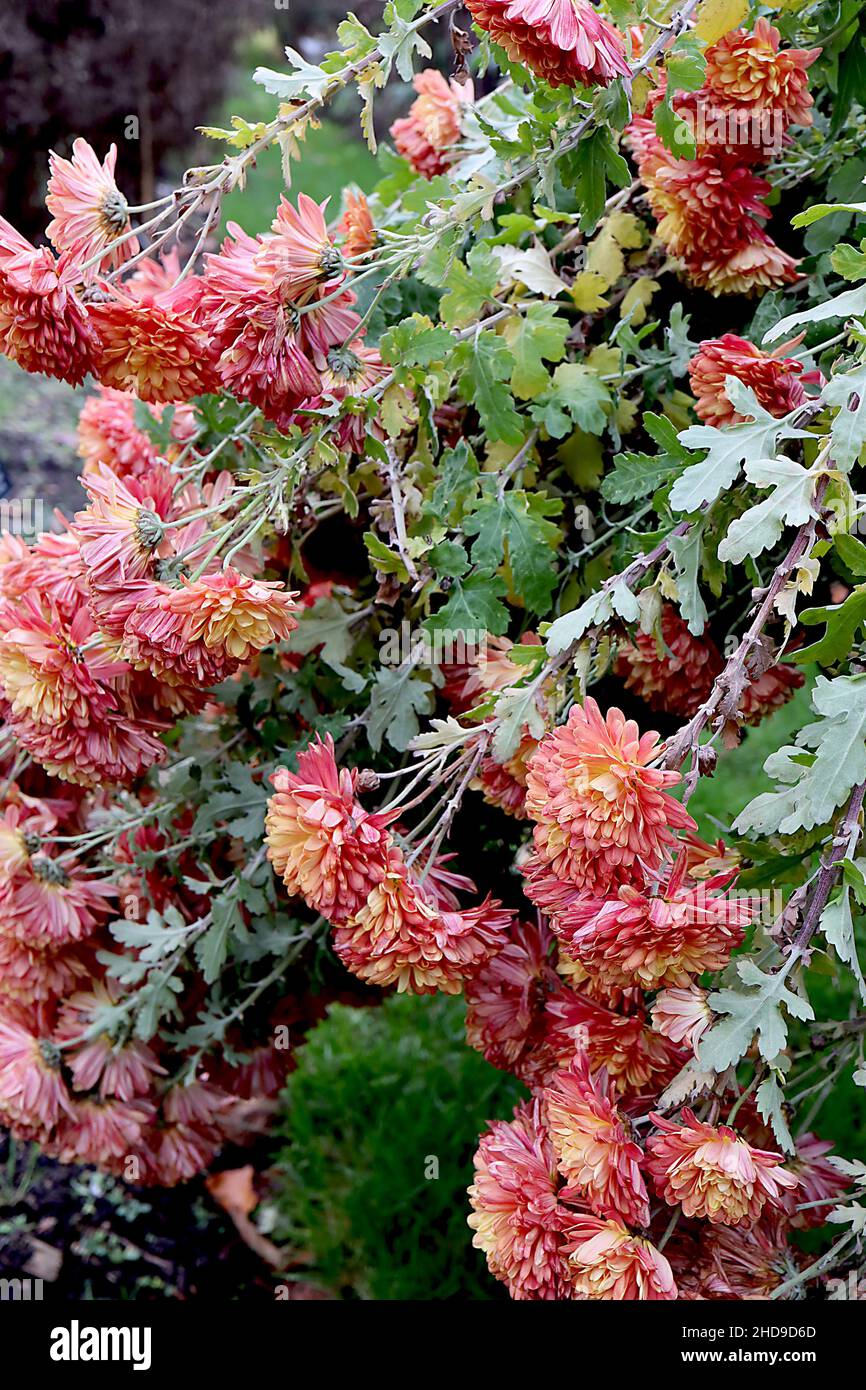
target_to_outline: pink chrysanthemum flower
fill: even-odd
[[[78,275],[67,256],[57,262],[48,248],[34,248],[4,219],[0,216],[0,352],[18,363],[25,371],[57,377],[77,386],[96,369],[99,347],[87,312],[74,291]]]
[[[99,271],[115,270],[139,250],[136,238],[129,238],[118,245],[111,244],[130,230],[128,206],[115,181],[117,147],[112,144],[102,165],[86,140],[79,138],[73,142],[72,160],[61,158],[52,151],[49,157],[50,174],[45,204],[53,219],[45,230],[59,254],[67,251],[81,265],[106,250],[104,258],[81,273],[85,281],[95,280]]]
[[[145,1185],[172,1187],[188,1181],[205,1172],[213,1161],[223,1144],[222,1136],[215,1130],[205,1131],[184,1124],[160,1124],[144,1131],[141,1148],[136,1155],[140,1164],[140,1182]]]
[[[39,948],[54,947],[82,941],[93,933],[108,911],[107,900],[115,896],[112,884],[88,876],[72,861],[63,862],[37,850],[22,868],[0,884],[0,930],[25,944]]]
[[[524,879],[523,887],[526,895],[532,903],[548,916],[555,917],[561,915],[569,905],[580,899],[584,890],[572,882],[563,880],[552,871],[546,859],[533,851],[529,850],[522,855],[519,861],[519,866]]]
[[[274,282],[274,270],[263,261],[266,239],[249,237],[237,224],[228,223],[228,235],[219,254],[209,256],[197,313],[214,344],[217,371],[224,387],[257,406],[282,429],[290,425],[293,412],[302,400],[319,394],[320,377],[305,352],[301,337],[301,320],[296,305],[282,300]]]
[[[768,110],[779,113],[785,124],[810,125],[812,100],[808,90],[807,70],[820,54],[820,47],[809,50],[780,49],[780,33],[766,18],[759,18],[752,30],[734,29],[706,50],[706,86],[718,100],[755,114]]]
[[[280,581],[258,581],[230,567],[190,580],[182,580],[180,589],[156,583],[148,586],[125,623],[122,652],[135,668],[149,670],[163,679],[207,687],[216,683],[237,671],[251,656],[276,642],[286,640],[297,624],[293,616],[296,594],[285,590]]]
[[[222,384],[234,394],[256,406],[283,431],[287,430],[293,422],[294,413],[302,402],[320,392],[320,377],[304,351],[298,335],[297,314],[275,302],[262,304],[246,320],[232,343],[220,356],[218,368]]]
[[[728,399],[724,389],[726,377],[732,376],[753,390],[759,404],[771,414],[780,418],[806,401],[802,380],[803,365],[799,360],[782,355],[794,344],[786,344],[769,354],[735,334],[728,333],[719,338],[703,341],[688,365],[691,390],[696,399],[695,411],[700,419],[717,427],[741,422],[744,418],[736,412]]]
[[[788,664],[775,664],[749,683],[743,693],[737,711],[745,724],[756,727],[763,719],[788,702],[797,690],[803,686],[805,677],[800,669]]]
[[[149,437],[136,423],[136,397],[131,393],[101,386],[84,402],[78,421],[78,452],[84,461],[84,474],[98,471],[103,464],[120,477],[147,477],[159,460],[157,449]],[[194,410],[188,404],[180,403],[173,407],[169,430],[171,438],[178,447],[186,444],[194,437],[197,428]],[[165,407],[150,405],[148,409],[156,420],[161,420]]]
[[[0,694],[7,704],[6,716],[21,744],[52,774],[79,785],[92,786],[102,781],[128,782],[165,757],[165,747],[153,735],[151,729],[162,727],[154,718],[134,711],[120,684],[128,669],[96,634],[89,612],[82,608],[68,627],[55,609],[43,609],[33,598],[0,606]]]
[[[472,84],[446,80],[437,69],[428,69],[414,76],[413,85],[417,95],[407,115],[394,122],[390,131],[397,151],[408,159],[414,170],[429,179],[444,172],[455,159],[454,148],[460,137],[462,108],[473,99]]]
[[[342,249],[344,257],[349,260],[354,260],[362,256],[376,245],[377,235],[366,197],[363,193],[349,189],[344,194],[344,210],[338,229],[344,238]]]
[[[198,395],[216,391],[218,387],[209,339],[194,317],[196,292],[188,280],[182,288],[186,295],[144,293],[139,297],[117,291],[115,299],[92,304],[89,309],[90,319],[100,343],[97,375],[103,385],[123,391],[131,390],[145,403],[161,404],[185,402]]]
[[[82,1045],[80,1049],[67,1055],[67,1064],[73,1079],[73,1087],[80,1092],[98,1089],[102,1099],[113,1098],[126,1101],[148,1094],[152,1088],[154,1075],[165,1075],[165,1069],[157,1061],[152,1051],[146,1044],[132,1040],[121,1046],[114,1046],[108,1038],[101,1037]]]
[[[530,1085],[536,1085],[556,1069],[557,1059],[546,1042],[548,998],[566,994],[550,959],[556,941],[544,925],[521,922],[514,928],[511,940],[465,985],[467,1041],[496,1067],[513,1073]]]
[[[64,1058],[72,1076],[74,1089],[79,1092],[97,1090],[102,1099],[114,1098],[126,1102],[148,1095],[153,1089],[154,1077],[166,1074],[149,1045],[133,1038],[115,1044],[105,1033],[86,1040],[84,1036],[97,1021],[100,1013],[116,1005],[120,992],[114,984],[95,981],[87,990],[77,991],[64,999],[53,1034],[55,1042],[66,1045]],[[67,1045],[77,1041],[79,1045],[73,1049]]]
[[[140,1099],[131,1102],[91,1097],[85,1098],[73,1097],[69,1116],[62,1116],[55,1133],[45,1151],[65,1163],[86,1163],[125,1175],[125,1165],[128,1159],[139,1155],[144,1144],[144,1130],[154,1119],[155,1107]]]
[[[663,1254],[648,1241],[631,1233],[618,1220],[605,1220],[589,1215],[574,1215],[571,1220],[565,1249],[570,1258],[576,1297],[580,1299],[624,1301],[637,1300],[657,1301],[677,1299],[677,1289],[669,1263]]]
[[[468,7],[477,23],[502,47],[513,61],[522,62],[551,85],[607,85],[617,77],[629,75],[623,35],[586,0],[467,0]]]
[[[692,976],[722,970],[727,964],[732,950],[740,945],[753,914],[752,904],[746,899],[729,897],[718,890],[730,884],[730,874],[695,884],[686,877],[686,857],[681,855],[675,868],[652,889],[622,885],[607,898],[585,895],[554,920],[554,928],[566,952],[577,960],[606,987],[657,989],[665,985],[687,987]]]
[[[137,1155],[142,1167],[141,1178],[142,1182],[170,1186],[190,1179],[208,1167],[224,1143],[222,1128],[227,1112],[232,1108],[232,1098],[219,1088],[202,1082],[174,1086],[164,1097],[162,1114],[157,1125],[145,1131],[141,1149]]]
[[[786,284],[793,283],[799,278],[798,261],[779,248],[763,230],[755,226],[748,241],[731,249],[722,248],[712,253],[699,252],[685,258],[686,269],[693,284],[717,296],[724,294],[736,294],[747,295],[781,287]]]
[[[79,947],[63,947],[53,950],[38,949],[5,934],[0,925],[0,1001],[21,1006],[39,1005],[51,1002],[75,989],[92,974],[93,963]]]
[[[551,998],[548,1010],[549,1016],[548,1041],[563,1067],[570,1065],[577,1053],[586,1052],[592,1069],[606,1071],[620,1097],[633,1097],[651,1092],[655,1095],[668,1084],[687,1058],[667,1039],[652,1031],[644,1012],[618,1013],[584,994]]]
[[[28,841],[31,837],[38,844],[38,834],[33,834],[31,827],[31,819],[21,807],[13,805],[5,808],[0,820],[0,893],[2,886],[28,864],[30,853]]]
[[[87,586],[82,574],[77,540],[68,530],[58,534],[47,532],[39,536],[31,546],[22,539],[7,533],[0,537],[0,595],[6,599],[19,600],[37,592],[54,606],[64,620],[70,622],[87,599]]]
[[[674,607],[667,603],[662,611],[659,635],[637,631],[632,639],[620,641],[615,669],[626,685],[655,711],[663,711],[689,719],[707,697],[715,679],[722,669],[722,658],[714,642],[708,636],[695,637]]]
[[[650,1217],[649,1200],[641,1169],[643,1155],[640,1148],[631,1138],[616,1108],[613,1088],[604,1072],[591,1074],[586,1056],[579,1055],[568,1070],[558,1073],[543,1092],[549,1131],[560,1172],[568,1185],[568,1194],[582,1198],[599,1217],[616,1219],[637,1226],[648,1226]]]
[[[174,477],[159,464],[149,472],[146,479],[120,479],[107,465],[100,465],[99,470],[85,477],[84,482],[91,504],[76,514],[73,529],[79,544],[80,560],[88,583],[91,611],[102,632],[121,640],[128,617],[151,586],[156,558],[171,553],[164,526],[171,510]]]
[[[739,868],[742,856],[737,849],[727,845],[721,837],[714,843],[704,841],[697,835],[691,834],[686,836],[682,844],[682,852],[686,854],[687,871],[690,878],[701,881],[709,879],[721,874],[728,874]]]
[[[491,1273],[505,1284],[514,1300],[560,1300],[572,1298],[570,1269],[563,1255],[563,1232],[571,1215],[558,1200],[556,1158],[544,1127],[540,1104],[537,1100],[515,1108],[513,1121],[494,1121],[481,1139],[474,1159],[475,1179],[468,1191],[473,1212],[467,1220],[474,1233],[472,1245],[484,1252]]]
[[[0,1015],[0,1112],[10,1124],[35,1132],[51,1129],[63,1113],[71,1113],[70,1099],[60,1071],[60,1055],[48,1036],[41,1036],[36,1021],[30,1025],[22,1018],[5,1013]]]
[[[232,1108],[233,1100],[223,1089],[206,1081],[194,1081],[183,1084],[175,1084],[165,1094],[162,1106],[164,1116],[171,1123],[197,1127],[202,1131],[211,1130],[218,1131],[227,1112]]]
[[[631,875],[639,862],[649,869],[658,866],[675,840],[675,831],[695,828],[693,820],[667,790],[680,780],[678,773],[648,766],[660,753],[657,733],[640,734],[637,725],[613,707],[604,718],[590,696],[583,706],[574,705],[566,723],[544,738],[528,765],[526,811],[535,822],[534,843],[537,854],[561,880],[589,889],[602,889]]]
[[[640,1006],[642,997],[639,988],[626,989],[606,986],[599,978],[586,971],[583,966],[560,949],[556,961],[557,972],[561,979],[567,983],[571,989],[582,998],[611,1010],[621,1010],[625,1013]]]
[[[489,895],[475,907],[459,910],[453,895],[438,885],[432,870],[425,883],[408,869],[399,850],[391,848],[385,873],[371,889],[366,902],[347,924],[336,929],[333,946],[346,967],[363,980],[381,987],[396,984],[399,991],[459,993],[467,979],[505,944],[514,915]]]
[[[302,349],[310,358],[318,371],[324,370],[330,350],[356,340],[362,333],[361,319],[352,306],[357,303],[357,297],[352,289],[346,288],[337,293],[342,280],[335,280],[316,288],[303,306],[303,313],[299,315],[299,341]]]
[[[304,193],[299,193],[296,211],[285,197],[281,197],[280,204],[271,228],[273,235],[262,239],[256,252],[256,262],[282,304],[302,302],[310,290],[339,274],[343,268],[342,256],[328,232],[324,214],[328,200],[319,205]]]
[[[487,693],[504,689],[521,679],[526,670],[512,660],[511,653],[515,645],[511,638],[488,635],[481,647],[466,650],[462,660],[452,660],[440,666],[443,677],[443,692],[455,713],[464,713],[481,702]],[[520,637],[521,645],[541,645],[540,638],[531,630]]]
[[[713,1126],[698,1120],[692,1111],[684,1109],[682,1113],[683,1124],[676,1124],[657,1114],[651,1116],[660,1131],[647,1141],[647,1166],[659,1195],[671,1206],[681,1204],[685,1216],[704,1218],[715,1224],[752,1227],[766,1207],[780,1211],[785,1210],[786,1192],[798,1188],[799,1178],[783,1167],[783,1158],[778,1154],[754,1148],[727,1126]]]
[[[694,985],[662,989],[657,995],[651,1007],[652,1025],[655,1030],[678,1046],[686,1046],[696,1054],[699,1041],[713,1021],[713,1015],[707,1003],[707,992]]]
[[[359,771],[337,768],[332,737],[328,734],[323,742],[319,737],[299,755],[297,774],[281,768],[271,777],[275,790],[268,804],[265,831],[269,859],[291,894],[302,897],[312,909],[338,925],[347,922],[366,904],[373,887],[385,873],[390,839],[387,827],[395,814],[367,813],[357,800]]]

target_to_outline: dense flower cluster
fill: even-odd
[[[737,858],[696,838],[689,818],[669,791],[677,777],[652,770],[657,736],[640,733],[612,709],[605,718],[591,700],[572,710],[566,724],[544,738],[530,763],[527,809],[535,824],[535,850],[525,869],[528,893],[543,908],[538,924],[513,926],[510,941],[467,985],[467,1038],[497,1066],[513,1071],[533,1089],[533,1101],[482,1136],[470,1195],[475,1243],[515,1298],[622,1299],[762,1297],[798,1269],[798,1257],[786,1234],[801,1221],[806,1185],[829,1202],[846,1182],[813,1137],[803,1140],[791,1164],[770,1145],[753,1109],[745,1105],[738,1125],[723,1122],[735,1098],[722,1090],[701,1116],[657,1099],[696,1050],[713,1017],[699,978],[724,969],[753,917],[752,901],[731,891]],[[744,1230],[735,1261],[729,1261],[725,1227]],[[671,1240],[670,1206],[680,1214]]]
[[[504,75],[468,80],[469,36],[453,26],[454,78],[428,68],[415,76],[376,190],[344,189],[333,205],[293,192],[254,236],[232,220],[217,233],[223,194],[241,189],[260,152],[278,144],[287,170],[331,95],[357,83],[368,144],[376,150],[373,98],[393,69],[406,79],[436,6],[407,21],[389,7],[378,40],[347,23],[341,53],[293,69],[275,120],[216,132],[232,152],[153,203],[131,208],[116,182],[116,147],[101,160],[83,139],[49,160],[47,245],[33,245],[0,218],[0,351],[23,367],[87,389],[77,431],[84,501],[54,532],[0,534],[0,1123],[62,1161],[93,1163],[132,1182],[177,1184],[205,1170],[224,1146],[256,1131],[293,1065],[293,1049],[332,999],[373,1002],[381,991],[464,994],[467,1043],[526,1087],[526,1099],[480,1137],[470,1195],[473,1241],[515,1300],[759,1299],[813,1277],[798,1233],[818,1226],[849,1185],[821,1137],[795,1129],[781,1081],[804,1075],[797,1003],[815,950],[841,971],[849,944],[827,926],[828,895],[857,851],[862,787],[839,802],[849,863],[826,857],[827,844],[756,821],[756,840],[704,842],[686,805],[698,775],[716,766],[705,736],[729,745],[802,686],[803,673],[779,659],[766,628],[795,618],[799,596],[817,590],[819,550],[857,567],[811,489],[786,511],[782,495],[753,506],[769,574],[738,637],[755,571],[719,560],[751,500],[714,495],[672,521],[678,497],[715,459],[688,459],[697,432],[680,431],[686,371],[700,421],[723,429],[749,419],[748,404],[797,423],[784,442],[836,497],[847,487],[820,439],[859,448],[856,381],[842,404],[850,326],[819,345],[838,403],[795,339],[768,353],[699,308],[696,351],[685,312],[646,314],[666,270],[717,296],[800,285],[797,261],[769,237],[770,164],[814,118],[808,73],[819,51],[786,47],[766,18],[710,43],[699,90],[672,90],[700,61],[688,10],[620,31],[591,0],[466,0]],[[827,759],[824,714],[789,750],[791,801]],[[716,1071],[744,994],[779,985],[767,1014]],[[786,904],[767,931],[747,882],[779,884]],[[669,745],[644,725],[640,707],[689,724]],[[641,425],[662,456],[612,454]],[[819,271],[858,278],[851,246]],[[456,861],[463,841],[494,849],[489,864]],[[623,123],[646,197],[617,151]],[[838,1027],[840,1066],[858,1042],[850,1021]],[[703,628],[694,615],[711,593],[721,601]],[[644,200],[657,221],[654,243],[636,210]],[[385,657],[397,627],[412,649]],[[806,511],[794,548],[781,531]],[[822,104],[813,136],[836,130]],[[835,651],[840,622],[816,649]]]
[[[820,50],[780,49],[780,34],[766,19],[759,19],[753,31],[734,30],[708,49],[705,83],[697,92],[675,94],[672,106],[695,142],[695,158],[680,158],[662,142],[650,115],[664,96],[663,85],[651,95],[647,115],[637,116],[629,128],[631,144],[663,244],[682,264],[693,283],[715,294],[746,293],[780,286],[797,278],[797,263],[774,243],[762,226],[770,216],[766,200],[771,185],[754,172],[755,166],[765,163],[789,140],[789,126],[812,124],[807,70]]]
[[[135,451],[134,397],[157,411],[168,404],[180,408],[171,424],[172,437],[183,443],[188,420],[184,407],[193,397],[225,388],[254,405],[283,429],[306,422],[305,411],[316,408],[325,397],[338,400],[371,390],[386,373],[378,352],[365,346],[343,255],[325,224],[324,208],[301,192],[296,209],[284,198],[268,235],[251,238],[233,223],[220,253],[209,256],[204,276],[185,273],[174,251],[161,264],[143,262],[122,282],[112,277],[138,249],[128,230],[127,205],[114,180],[115,148],[101,165],[86,141],[76,140],[71,162],[53,157],[47,204],[54,217],[47,231],[57,251],[33,247],[0,218],[0,350],[29,371],[48,373],[78,385],[90,374],[100,382],[104,393],[89,409],[82,426],[82,451],[88,462],[134,459],[133,473],[145,472],[142,452]],[[347,209],[345,256],[355,256],[373,244],[367,204],[355,200]],[[424,117],[424,128],[438,150],[453,142],[447,120],[435,112]],[[349,425],[340,446],[361,448],[363,437]]]
[[[21,1138],[38,1141],[43,1151],[64,1161],[92,1163],[136,1183],[175,1184],[203,1171],[228,1139],[238,1139],[247,1126],[248,1096],[275,1096],[292,1061],[291,1051],[267,1047],[264,1067],[236,1034],[234,1058],[229,1064],[215,1056],[194,1081],[183,1075],[184,1063],[166,1039],[144,1043],[115,1021],[133,999],[106,970],[111,942],[106,928],[120,901],[128,918],[147,911],[148,902],[170,902],[192,924],[201,913],[203,901],[168,874],[151,867],[144,882],[137,856],[160,849],[160,836],[144,830],[125,848],[130,869],[122,880],[93,877],[63,846],[63,840],[86,828],[102,797],[61,792],[40,776],[46,792],[38,795],[11,781],[0,814],[0,1121]],[[293,1032],[297,1041],[316,1014],[294,1000]]]
[[[342,254],[328,231],[324,216],[325,207],[300,193],[296,210],[283,198],[269,235],[252,238],[232,223],[220,254],[210,256],[201,286],[198,319],[206,326],[219,382],[236,396],[257,406],[281,428],[287,428],[303,408],[310,408],[323,394],[345,395],[350,387],[357,393],[369,388],[384,371],[378,353],[363,348],[361,320],[352,308],[356,298],[349,287]]]
[[[290,892],[301,897],[335,925],[334,948],[348,969],[365,981],[420,993],[461,991],[463,981],[503,946],[513,915],[490,896],[474,907],[461,909],[454,890],[474,892],[472,880],[444,869],[442,862],[408,858],[390,826],[401,810],[369,815],[357,800],[359,773],[337,768],[331,736],[310,746],[299,758],[297,774],[280,769],[273,778],[275,792],[269,803],[266,829],[269,857]]]

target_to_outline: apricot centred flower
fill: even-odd
[[[648,1241],[632,1234],[619,1221],[583,1215],[572,1218],[566,1250],[572,1265],[576,1297],[593,1300],[605,1299],[618,1301],[649,1300],[657,1301],[675,1299],[677,1291],[672,1271],[666,1257]]]
[[[781,1155],[754,1148],[726,1125],[716,1127],[698,1120],[691,1110],[682,1111],[683,1124],[676,1124],[659,1115],[651,1116],[660,1131],[647,1141],[647,1166],[659,1194],[670,1205],[681,1204],[685,1216],[704,1218],[715,1224],[752,1227],[766,1207],[784,1210],[788,1192],[798,1187],[799,1179],[784,1167]]]
[[[680,780],[678,773],[649,767],[660,751],[656,732],[641,735],[636,724],[613,707],[604,718],[592,697],[573,707],[566,723],[544,738],[527,766],[526,812],[536,823],[533,842],[539,859],[560,879],[584,889],[601,890],[630,876],[639,861],[648,869],[659,865],[675,839],[676,830],[695,828],[693,820],[667,790]]]

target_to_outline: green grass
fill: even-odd
[[[507,1115],[525,1092],[514,1079],[496,1071],[464,1042],[462,1000],[441,996],[426,998],[389,997],[381,1007],[362,1009],[335,1006],[298,1054],[298,1069],[290,1077],[283,1099],[286,1146],[278,1163],[281,1237],[313,1259],[305,1275],[343,1297],[382,1300],[411,1299],[485,1299],[503,1296],[501,1287],[488,1275],[482,1255],[471,1246],[466,1189],[472,1178],[472,1158],[479,1135],[490,1119]]]

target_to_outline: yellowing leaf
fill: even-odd
[[[643,114],[651,91],[655,90],[655,84],[646,72],[637,75],[633,81],[632,90],[632,102],[633,110],[636,115]]]
[[[660,288],[658,282],[646,276],[641,276],[632,284],[622,300],[620,307],[620,317],[625,318],[630,315],[630,321],[633,326],[639,326],[645,322],[647,315],[647,309],[654,293]]]
[[[707,44],[714,43],[742,23],[748,13],[748,0],[703,0],[698,8],[693,33]]]
[[[565,465],[569,478],[583,492],[597,490],[603,473],[603,459],[601,442],[599,438],[582,430],[578,429],[559,445],[556,451],[556,458]]]
[[[645,224],[634,213],[618,210],[611,214],[607,224],[613,236],[620,247],[627,250],[636,249],[642,246],[646,238]]]
[[[634,429],[638,413],[638,407],[636,403],[623,396],[619,396],[614,413],[614,417],[622,435],[626,435]]]
[[[604,297],[604,291],[609,287],[609,283],[602,274],[592,271],[583,271],[576,278],[569,292],[577,309],[582,312],[589,313],[598,312],[608,307],[608,302]]]
[[[621,372],[622,353],[616,348],[603,343],[594,347],[587,356],[586,363],[600,376],[605,378],[614,377],[619,377]]]
[[[395,382],[386,389],[381,400],[380,419],[389,437],[395,438],[418,419],[418,408],[407,388]]]
[[[624,272],[624,257],[608,223],[589,246],[586,257],[586,269],[604,277],[606,281],[605,289],[613,284]]]

